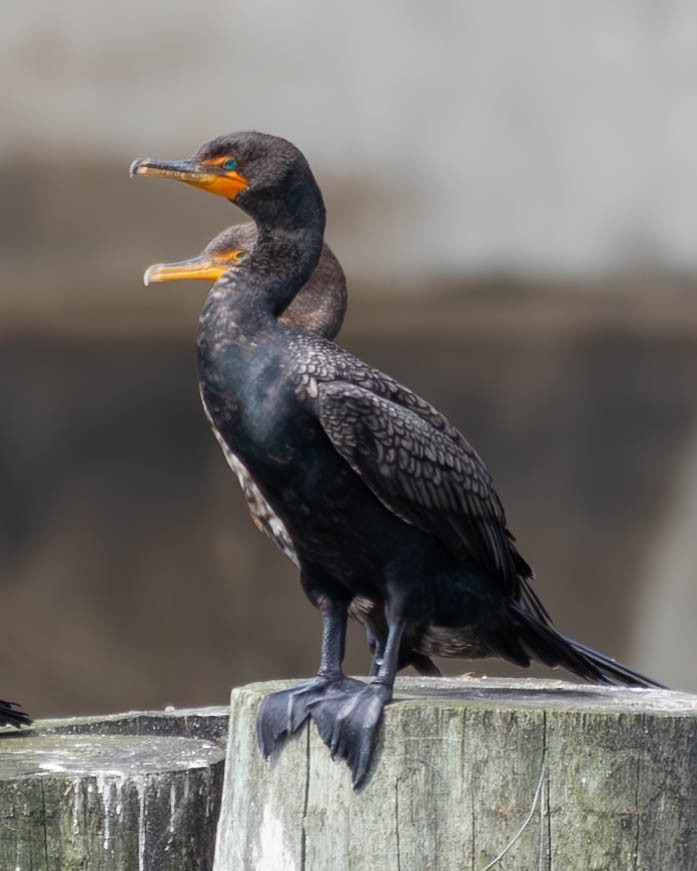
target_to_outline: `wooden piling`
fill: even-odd
[[[15,871],[208,871],[212,866],[214,840],[223,778],[224,750],[219,739],[227,733],[228,710],[219,708],[190,711],[153,712],[79,719],[39,721],[29,730],[7,732],[0,737],[0,870]]]
[[[577,685],[560,681],[477,679],[398,678],[395,702],[386,709],[366,785],[355,793],[346,764],[331,760],[313,725],[287,740],[266,761],[260,756],[255,737],[255,715],[262,695],[291,683],[254,684],[233,691],[226,773],[214,871],[325,871],[329,868],[374,871],[557,869],[575,871],[638,869],[697,870],[697,697],[676,692]]]

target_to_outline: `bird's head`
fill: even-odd
[[[218,234],[198,256],[178,262],[154,264],[147,269],[144,275],[144,285],[172,280],[189,279],[199,279],[214,282],[225,272],[246,258],[254,244],[256,233],[253,223],[231,227]]]
[[[321,198],[306,160],[300,151],[287,140],[259,132],[241,132],[218,137],[201,146],[190,159],[175,161],[161,161],[145,158],[135,160],[130,167],[130,175],[148,175],[174,179],[227,198],[262,222],[272,222],[284,212],[293,213],[307,204],[307,191],[316,191],[316,198],[323,215]]]

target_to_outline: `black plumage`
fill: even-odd
[[[324,243],[319,261],[308,280],[279,316],[281,322],[333,339],[342,327],[347,305],[347,291],[345,275],[339,262],[328,244]],[[257,233],[253,222],[230,227],[218,234],[197,257],[174,263],[154,264],[145,271],[144,280],[146,285],[169,280],[193,279],[216,280],[226,271],[247,256],[256,243]],[[293,563],[299,565],[293,544],[282,522],[265,499],[242,461],[220,437],[214,423],[209,417],[213,432],[220,444],[229,466],[237,477],[252,520],[260,531],[264,532]]]
[[[347,305],[347,290],[344,272],[329,246],[324,242],[319,262],[309,279],[279,316],[280,321],[332,340],[342,327]],[[154,264],[145,271],[145,285],[164,281],[198,278],[214,280],[248,256],[257,239],[256,226],[252,222],[231,227],[216,235],[199,256],[174,263]],[[262,495],[248,469],[220,435],[209,415],[203,402],[204,410],[229,465],[237,477],[251,517],[258,529],[265,533],[297,567],[298,561],[293,543],[283,523]],[[366,628],[370,647],[377,653],[370,673],[377,671],[380,652],[387,635],[382,609],[369,600],[356,597],[350,605],[349,614]],[[411,665],[422,675],[436,675],[441,674],[432,660],[421,651],[406,631],[400,649],[400,668]],[[308,377],[303,377],[302,384],[309,383]]]
[[[0,700],[0,726],[9,725],[19,728],[22,726],[31,724],[31,719],[16,703]]]
[[[517,550],[489,473],[470,444],[436,409],[397,382],[322,337],[282,322],[279,317],[315,268],[322,247],[324,208],[320,192],[304,157],[288,142],[256,132],[222,137],[204,145],[190,160],[169,164],[139,160],[132,172],[170,176],[230,197],[256,221],[258,237],[250,256],[225,273],[210,291],[200,317],[199,356],[202,400],[221,441],[241,460],[288,533],[297,556],[303,589],[323,616],[322,654],[317,677],[303,686],[266,697],[259,711],[258,734],[263,753],[270,753],[281,736],[294,731],[311,715],[332,753],[348,760],[357,786],[367,773],[374,733],[392,689],[396,672],[406,662],[431,655],[498,656],[525,667],[533,658],[596,682],[651,686],[653,681],[556,632],[531,586],[532,571]],[[347,678],[342,673],[347,613],[352,606],[371,627],[374,637],[376,675],[369,684]]]

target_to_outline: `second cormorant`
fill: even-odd
[[[340,330],[346,312],[347,294],[345,275],[339,262],[328,245],[324,243],[321,256],[313,273],[279,318],[285,323],[314,332],[332,340]],[[153,264],[144,273],[144,284],[148,285],[170,280],[195,279],[215,282],[226,271],[248,256],[255,243],[257,234],[255,224],[249,223],[232,226],[218,234],[198,256],[180,262]],[[203,402],[203,408],[230,467],[237,477],[251,517],[258,529],[265,533],[297,567],[298,561],[292,542],[282,522],[264,498],[244,464],[221,437]]]

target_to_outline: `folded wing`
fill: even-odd
[[[538,615],[549,619],[527,581],[532,575],[531,569],[516,550],[513,537],[507,527],[503,508],[484,464],[469,443],[437,412],[409,391],[394,384],[388,397],[354,383],[335,381],[320,384],[318,398],[320,423],[335,448],[386,507],[405,521],[439,538],[457,558],[475,560],[501,579],[505,589],[516,600],[521,600]]]

